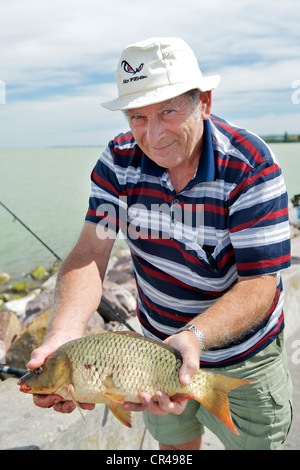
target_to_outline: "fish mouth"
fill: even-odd
[[[17,383],[17,385],[21,386],[20,387],[20,391],[25,392],[23,393],[27,393],[31,391],[31,387],[26,384],[24,380],[20,379]]]

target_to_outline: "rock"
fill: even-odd
[[[11,310],[13,312],[21,319],[25,318],[27,305],[30,300],[33,300],[41,291],[40,289],[36,289],[33,291],[28,295],[19,299],[10,300],[4,304],[4,308],[7,310]]]
[[[8,293],[4,292],[5,293],[0,294],[0,301],[1,299],[4,303],[9,301],[11,297],[10,296]]]
[[[136,309],[136,286],[132,266],[131,256],[126,252],[123,256],[116,261],[114,263],[104,280],[103,287],[102,301],[98,310],[106,321],[108,322],[116,320],[116,316],[114,315],[114,311],[118,313],[123,319],[127,319],[135,313]]]
[[[99,313],[98,311],[93,314],[93,315],[89,321],[84,335],[88,335],[97,334],[105,331],[104,327],[105,323],[103,318]]]
[[[28,283],[24,281],[17,283],[12,286],[11,291],[15,293],[22,293],[27,291],[29,287]]]
[[[0,354],[0,358],[2,357],[2,360],[0,359],[0,362],[6,362],[3,359],[10,347],[13,340],[22,332],[22,327],[21,323],[17,317],[14,312],[8,311],[0,312],[0,341],[2,344],[2,348]]]
[[[49,289],[43,289],[40,294],[36,296],[31,300],[27,303],[26,308],[25,314],[26,318],[34,314],[39,314],[44,312],[50,309],[52,304],[53,298],[53,293],[54,292]]]
[[[31,273],[31,277],[36,280],[39,280],[44,278],[48,273],[46,269],[40,266],[37,266]]]
[[[110,290],[104,291],[102,295],[102,299],[109,304],[110,308],[111,309],[107,309],[104,304],[104,309],[102,310],[103,305],[100,304],[100,314],[104,317],[106,321],[116,320],[116,318],[113,314],[113,311],[115,311],[124,319],[128,318],[135,312],[136,306],[136,300],[134,296],[127,290],[122,287],[122,285],[114,285]]]
[[[44,291],[44,289],[50,290],[54,290],[55,288],[57,277],[57,273],[56,273],[50,277],[41,285],[41,287]]]
[[[21,319],[25,318],[26,313],[26,309],[28,302],[34,299],[41,291],[40,289],[36,289],[33,291],[28,295],[22,298],[18,299],[11,300],[5,303],[4,305],[4,309],[12,311]]]
[[[5,364],[6,358],[5,360],[6,352],[6,347],[4,341],[0,339],[0,364]],[[1,379],[1,373],[0,375],[0,381]]]
[[[133,278],[133,274],[131,257],[127,255],[118,260],[114,265],[112,269],[109,272],[107,277],[109,281],[119,284],[125,283]]]
[[[136,300],[129,290],[125,289],[127,288],[122,285],[118,286],[114,286],[114,288],[110,290],[115,296],[121,305],[123,307],[126,309],[130,316],[135,312],[136,308]]]
[[[3,284],[7,283],[10,279],[10,275],[8,273],[4,272],[0,272],[0,285]]]
[[[7,353],[6,358],[6,364],[14,367],[22,369],[26,368],[26,365],[31,355],[32,350],[40,346],[43,340],[46,333],[50,311],[47,311],[40,315],[31,323],[25,328],[22,331],[19,335],[13,342],[10,348]]]

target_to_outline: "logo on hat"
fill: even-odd
[[[142,70],[144,66],[144,63],[141,63],[138,68],[134,69],[127,61],[123,60],[121,64],[121,66],[123,66],[125,72],[130,73],[134,75]]]
[[[123,84],[126,84],[137,81],[147,78],[147,75],[143,75],[135,76],[137,73],[141,72],[144,66],[144,63],[142,63],[135,69],[125,60],[123,60],[121,64],[125,72],[134,75],[129,79],[123,79]]]

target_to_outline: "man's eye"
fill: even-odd
[[[144,117],[141,115],[133,115],[131,118],[131,119],[136,120],[142,119]]]
[[[169,109],[165,110],[164,111],[165,116],[166,115],[170,114],[175,110]]]

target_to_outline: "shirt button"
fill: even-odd
[[[175,205],[179,204],[179,199],[174,199],[173,204],[175,204]]]

